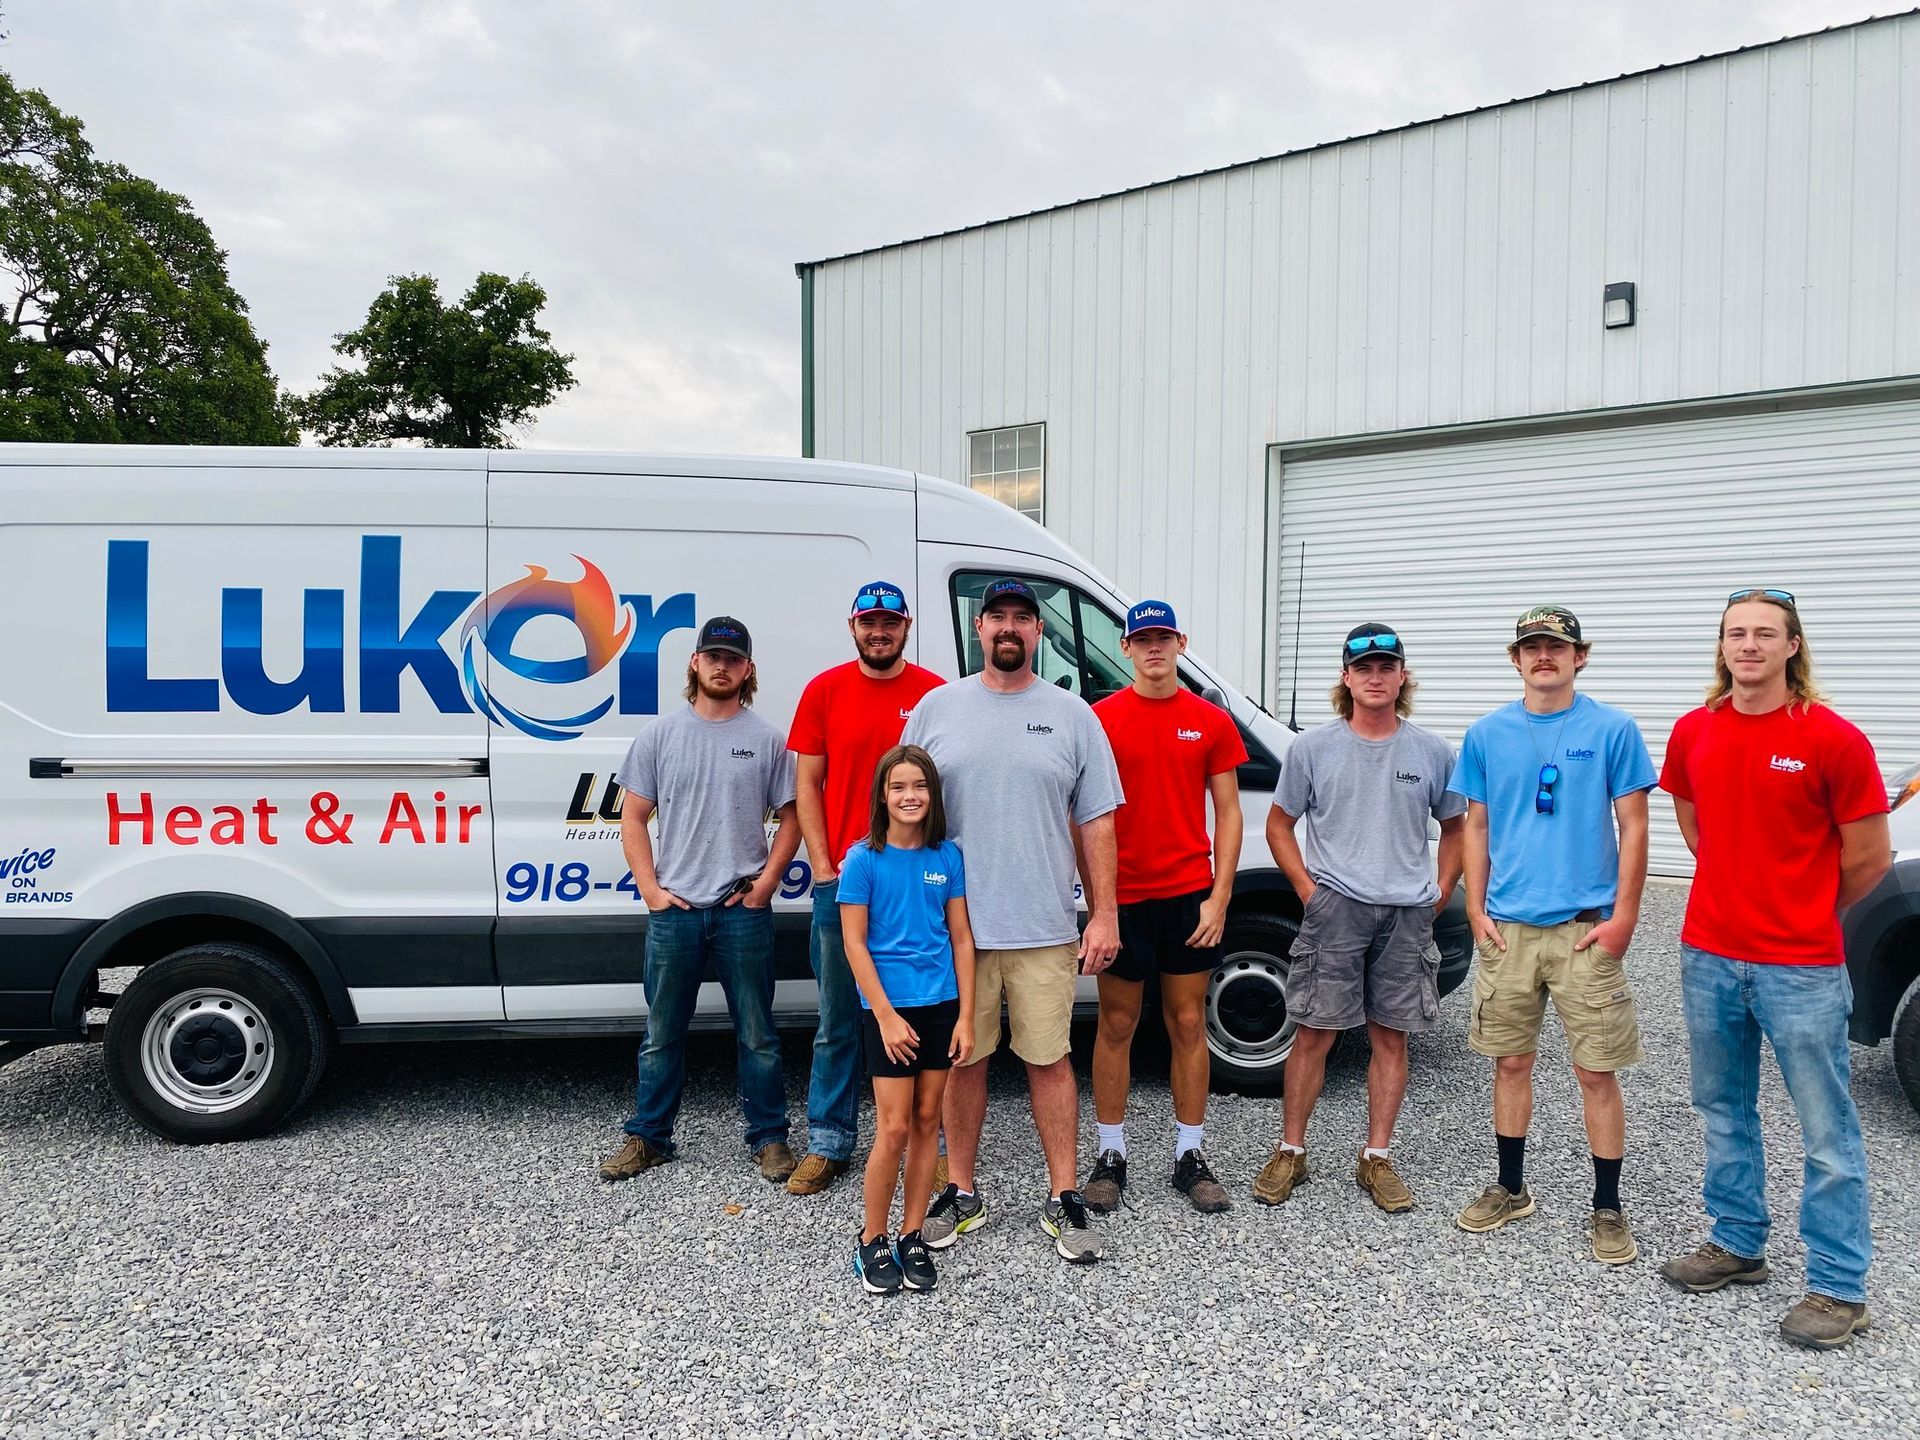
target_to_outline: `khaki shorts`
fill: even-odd
[[[1596,945],[1576,952],[1572,946],[1594,928],[1593,921],[1574,920],[1546,929],[1501,920],[1495,922],[1507,948],[1504,953],[1484,940],[1476,942],[1477,960],[1469,1043],[1477,1053],[1495,1058],[1536,1052],[1548,996],[1566,1031],[1572,1063],[1591,1072],[1610,1073],[1644,1060],[1633,996],[1620,959]]]
[[[1002,1002],[1004,998],[1011,1034],[1011,1049],[1020,1059],[1034,1065],[1048,1065],[1064,1057],[1070,1049],[1070,1027],[1079,962],[1075,943],[1022,949],[980,950],[976,953],[975,984],[975,1050],[969,1064],[978,1064],[991,1055],[1000,1043]]]

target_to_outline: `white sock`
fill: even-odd
[[[1176,1162],[1188,1151],[1201,1150],[1204,1144],[1204,1123],[1197,1125],[1188,1125],[1176,1120],[1176,1132],[1174,1144],[1174,1158]]]
[[[1109,1150],[1115,1151],[1124,1159],[1127,1153],[1124,1121],[1118,1124],[1111,1125],[1097,1122],[1099,1150],[1103,1153]]]
[[[1304,1147],[1293,1145],[1283,1140],[1280,1143],[1280,1148],[1285,1151],[1292,1154],[1300,1154],[1304,1155],[1306,1153]]]
[[[1377,1149],[1372,1147],[1366,1147],[1363,1152],[1364,1158],[1384,1159],[1388,1158],[1388,1150],[1384,1148]]]

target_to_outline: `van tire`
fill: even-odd
[[[265,949],[239,942],[217,941],[186,947],[139,971],[112,1008],[104,1036],[105,1067],[113,1089],[136,1120],[153,1133],[186,1144],[253,1138],[274,1130],[311,1098],[329,1060],[334,1038],[309,987],[285,961]]]
[[[1285,1004],[1284,984],[1291,967],[1291,949],[1298,932],[1298,920],[1286,915],[1256,911],[1229,915],[1223,936],[1222,955],[1208,988],[1204,1013],[1212,1079],[1219,1086],[1245,1091],[1276,1093],[1282,1088],[1285,1062],[1293,1047],[1294,1029]]]
[[[1920,1111],[1920,981],[1910,988],[1896,1017],[1891,1037],[1895,1072],[1907,1098],[1916,1111]]]

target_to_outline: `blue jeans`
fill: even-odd
[[[649,1010],[645,1039],[637,1058],[636,1111],[623,1128],[665,1154],[675,1153],[672,1132],[682,1101],[686,1075],[686,1038],[709,959],[723,989],[736,1034],[739,1072],[739,1095],[750,1153],[789,1136],[781,1057],[773,1021],[774,971],[772,909],[738,905],[688,909],[671,908],[648,916],[644,986]]]
[[[856,1146],[863,1045],[859,993],[848,964],[840,920],[836,880],[814,884],[809,956],[818,991],[818,1023],[813,1049],[808,1096],[808,1152],[836,1161],[849,1161]]]
[[[1850,1085],[1849,1019],[1853,996],[1845,966],[1800,966],[1736,961],[1683,945],[1683,1006],[1691,1049],[1692,1103],[1705,1125],[1706,1166],[1702,1200],[1714,1222],[1711,1240],[1735,1255],[1756,1259],[1764,1253],[1770,1230],[1758,1097],[1761,1036],[1769,1040],[1801,1125],[1805,1159],[1799,1230],[1807,1248],[1807,1289],[1849,1303],[1864,1303],[1866,1275],[1871,1256],[1866,1154]]]

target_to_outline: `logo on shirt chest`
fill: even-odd
[[[901,720],[910,720],[912,713],[911,709],[900,709],[897,714]]]
[[[933,871],[923,871],[923,881],[930,885],[940,885],[948,883],[949,877],[944,873]]]
[[[1418,785],[1422,783],[1422,777],[1417,773],[1401,770],[1397,770],[1394,775],[1397,782],[1410,785]]]
[[[1176,732],[1176,739],[1182,741],[1201,741],[1204,737],[1203,730],[1179,728]]]
[[[1025,728],[1027,733],[1039,735],[1052,735],[1053,727],[1047,725],[1028,723]]]
[[[731,756],[735,758],[751,759],[756,757],[756,753],[754,749],[736,747],[731,749]]]
[[[1565,752],[1565,758],[1570,761],[1589,761],[1595,758],[1595,750],[1589,746],[1585,748],[1568,748]]]
[[[1770,770],[1784,773],[1797,774],[1807,769],[1807,762],[1796,758],[1780,756],[1776,754],[1771,757],[1769,765]]]

